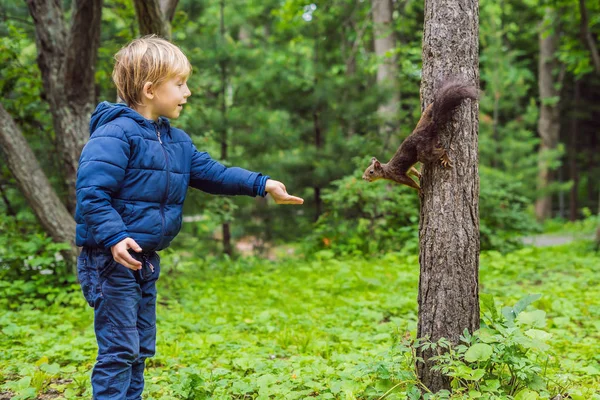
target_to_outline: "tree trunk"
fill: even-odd
[[[551,173],[547,159],[546,152],[556,149],[559,138],[560,127],[558,103],[555,99],[559,94],[555,87],[555,80],[553,76],[553,71],[557,65],[554,55],[558,47],[557,35],[552,32],[548,33],[541,25],[539,36],[540,47],[539,64],[539,76],[538,81],[540,97],[540,115],[538,125],[538,130],[541,140],[539,151],[538,174],[538,189],[540,193],[535,205],[536,218],[541,221],[551,216],[552,206],[552,199],[550,194],[546,193],[546,188],[552,182]],[[555,20],[554,11],[548,7],[545,11],[545,20],[550,21]]]
[[[67,260],[74,266],[78,251],[74,243],[75,221],[58,197],[36,159],[24,136],[8,112],[0,105],[0,144],[9,168],[14,176],[21,191],[23,193],[41,224],[55,242],[63,242],[71,245],[71,249],[68,253]]]
[[[219,63],[221,75],[221,116],[222,116],[220,145],[221,143],[221,160],[226,160],[228,156],[227,113],[227,104],[226,100],[227,90],[227,82],[228,78],[227,73],[227,64],[225,60],[221,60]],[[222,224],[223,244],[223,250],[226,255],[233,256],[233,249],[231,241],[230,225],[227,221]],[[224,0],[220,0],[220,32],[222,43],[225,43],[225,32],[224,9],[225,5]]]
[[[315,136],[315,144],[317,157],[319,157],[321,153],[323,145],[323,140],[322,133],[319,120],[319,113],[316,109],[313,114],[313,124]],[[315,185],[314,188],[315,214],[315,221],[317,221],[320,216],[322,212],[322,206],[321,189],[319,185]],[[315,85],[316,87],[316,80]]]
[[[578,143],[578,115],[577,110],[579,110],[581,80],[576,80],[574,84],[574,98],[572,108],[571,124],[569,132],[569,148],[568,153],[569,171],[570,179],[573,183],[570,191],[569,204],[569,220],[574,221],[577,219],[578,205],[577,197],[578,191],[579,178],[577,165]]]
[[[171,35],[171,22],[174,15],[178,0],[134,0],[134,4],[139,26],[140,33],[142,36],[151,34],[155,34],[166,39],[170,39]]]
[[[597,250],[600,250],[600,220],[599,222],[598,227],[596,233],[596,246]],[[599,218],[600,219],[600,191],[599,189],[598,202],[598,209],[597,218]]]
[[[374,46],[376,55],[382,62],[378,65],[377,76],[377,83],[380,87],[390,89],[392,94],[387,102],[379,106],[378,110],[378,114],[382,122],[380,131],[385,140],[386,147],[393,133],[397,130],[398,124],[398,113],[400,100],[399,81],[397,62],[397,57],[395,54],[396,46],[396,42],[393,25],[393,8],[391,0],[372,0],[372,14],[374,26]]]
[[[593,35],[589,28],[588,22],[587,9],[585,5],[585,0],[579,0],[580,18],[581,22],[580,24],[580,28],[582,39],[584,43],[588,48],[590,52],[592,60],[596,73],[600,74],[600,55],[596,46]]]
[[[94,106],[95,93],[94,82],[95,66],[100,38],[100,25],[102,6],[102,0],[80,0],[72,2],[72,24],[68,35],[63,15],[63,11],[59,1],[45,0],[28,0],[27,4],[35,25],[36,40],[38,55],[38,63],[41,73],[46,97],[49,103],[62,164],[62,171],[67,190],[66,206],[70,213],[74,214],[76,201],[75,190],[76,175],[80,153],[89,135],[89,118]]]
[[[450,123],[440,129],[440,140],[455,165],[452,169],[443,169],[437,164],[423,165],[421,210],[419,235],[420,245],[420,263],[418,337],[436,341],[443,337],[456,344],[465,328],[471,333],[479,328],[478,272],[479,268],[479,212],[478,208],[479,190],[478,163],[478,104],[468,100],[459,107]],[[477,0],[426,0],[423,51],[422,110],[432,101],[435,91],[445,77],[456,77],[477,87],[479,82],[478,61],[478,38],[479,16]],[[435,353],[419,350],[418,355],[426,361],[417,363],[420,380],[433,392],[449,387],[449,380],[431,369],[432,363],[429,359]]]
[[[34,22],[38,57],[38,65],[41,72],[45,95],[50,107],[66,190],[65,202],[67,214],[74,215],[76,202],[75,187],[78,160],[82,149],[89,136],[89,118],[96,102],[95,87],[95,67],[100,39],[102,0],[73,0],[72,5],[71,27],[67,29],[60,0],[27,0],[28,9]],[[7,156],[8,165],[28,202],[45,230],[55,241],[73,243],[75,224],[72,217],[65,218],[64,206],[44,175],[26,141],[10,116],[0,104],[2,114],[0,147]],[[178,0],[161,0],[162,12],[168,22],[172,19]],[[73,259],[77,249],[73,248],[69,258]],[[140,14],[143,20],[149,19],[146,14]]]
[[[320,107],[319,100],[316,100],[312,113],[315,147],[315,153],[318,160],[322,155],[322,151],[324,144],[323,130],[321,129],[320,116]],[[313,60],[315,73],[313,81],[313,94],[317,93],[317,88],[319,84],[319,69],[318,65],[319,57],[319,39],[320,35],[318,31],[315,31],[314,44],[314,56]],[[313,187],[314,192],[315,210],[315,221],[317,221],[322,212],[321,183],[322,182],[316,181]],[[313,163],[313,169],[316,168],[315,163]]]

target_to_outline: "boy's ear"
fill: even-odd
[[[151,100],[152,99],[154,98],[154,87],[152,82],[146,82],[143,87],[142,90],[142,96]]]

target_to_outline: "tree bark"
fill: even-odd
[[[378,110],[378,114],[382,122],[380,131],[387,144],[393,132],[397,130],[398,126],[398,113],[400,101],[400,94],[398,80],[398,76],[397,57],[395,53],[396,46],[396,42],[393,25],[393,8],[391,0],[372,0],[372,14],[374,26],[374,47],[377,58],[384,61],[378,65],[377,74],[377,84],[381,87],[391,90],[391,96],[387,102],[379,106]],[[390,52],[392,55],[388,56]]]
[[[76,173],[81,150],[89,135],[89,118],[94,106],[95,94],[94,82],[95,66],[100,38],[100,27],[102,0],[77,0],[72,3],[72,23],[68,35],[60,0],[28,0],[27,4],[35,25],[38,64],[41,72],[45,94],[49,103],[62,164],[62,171],[67,190],[66,206],[70,213],[74,215],[76,202],[75,189]]]
[[[0,147],[3,151],[7,163],[20,188],[46,232],[57,242],[62,242],[71,244],[71,249],[68,253],[69,261],[74,265],[78,252],[74,242],[75,222],[72,216],[60,200],[41,168],[21,131],[5,108],[0,103]]]
[[[160,0],[160,8],[165,19],[170,23],[171,23],[174,17],[176,8],[178,4],[179,0]]]
[[[578,143],[578,131],[579,127],[578,114],[580,99],[580,91],[581,81],[577,79],[574,84],[574,98],[572,108],[571,124],[569,131],[569,148],[568,152],[569,170],[570,179],[573,183],[570,191],[569,206],[569,219],[574,222],[577,218],[578,206],[577,196],[579,184],[579,177],[577,165]]]
[[[471,333],[479,328],[478,274],[479,270],[479,212],[478,208],[479,190],[478,163],[478,104],[467,99],[458,109],[450,122],[440,129],[440,141],[453,161],[455,167],[443,170],[438,164],[423,165],[422,196],[419,234],[420,254],[419,310],[417,336],[435,341],[443,337],[456,344],[465,328]],[[430,102],[445,77],[456,77],[477,87],[479,82],[478,61],[478,33],[479,21],[478,0],[426,0],[422,58],[423,62],[423,77],[421,89],[423,111]],[[418,350],[418,355],[425,360],[417,364],[420,380],[433,392],[449,387],[449,380],[437,372],[431,371],[433,351]]]
[[[228,76],[227,73],[227,63],[224,59],[219,62],[221,77],[221,112],[222,120],[220,144],[221,144],[221,160],[226,160],[228,156],[228,118],[227,97]],[[230,224],[227,222],[222,223],[223,245],[223,250],[226,255],[233,256],[233,248],[231,238]],[[225,23],[224,10],[225,4],[224,0],[220,0],[220,32],[222,43],[225,43]]]
[[[142,36],[151,34],[155,34],[161,37],[169,39],[171,36],[171,28],[170,21],[173,16],[177,1],[141,0],[134,0],[134,4],[139,26],[140,33]]]
[[[322,132],[319,119],[319,110],[314,110],[313,115],[313,123],[315,138],[315,144],[317,157],[319,157],[322,151],[323,145],[323,139]],[[315,185],[314,188],[315,214],[315,221],[317,221],[322,213],[322,207],[321,188],[319,185]],[[315,82],[315,88],[316,86],[316,80]]]
[[[555,80],[553,76],[553,71],[557,64],[554,55],[558,47],[558,38],[554,32],[546,32],[544,28],[540,26],[539,41],[540,45],[539,66],[539,76],[538,81],[540,97],[540,115],[538,123],[538,133],[541,139],[539,151],[538,174],[538,188],[541,196],[536,200],[535,209],[537,220],[542,220],[551,217],[552,205],[552,196],[544,192],[552,179],[551,173],[545,153],[555,149],[558,143],[560,128],[558,102],[550,100],[560,95],[555,88]],[[545,11],[545,20],[553,21],[555,17],[552,9],[548,7]]]

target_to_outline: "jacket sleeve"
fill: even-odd
[[[118,126],[108,124],[95,131],[83,149],[79,162],[76,187],[77,205],[80,209],[84,220],[95,240],[99,245],[109,248],[129,236],[127,228],[118,212],[112,206],[111,199],[119,190],[123,182],[130,155],[130,146],[123,130]]]
[[[265,188],[266,180],[270,177],[259,173],[250,171],[237,167],[226,167],[220,163],[214,160],[205,152],[199,152],[192,143],[192,156],[190,178],[190,186],[203,191],[213,194],[234,195],[265,196]]]

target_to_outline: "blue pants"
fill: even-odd
[[[142,262],[142,270],[134,271],[114,261],[110,250],[84,247],[78,261],[78,275],[84,296],[90,306],[94,308],[94,326],[98,347],[98,355],[92,374],[93,399],[100,400],[109,399],[140,400],[144,385],[144,374],[145,360],[155,354],[156,331],[156,282],[160,273],[160,260],[156,252],[141,254],[131,252],[133,257]]]

